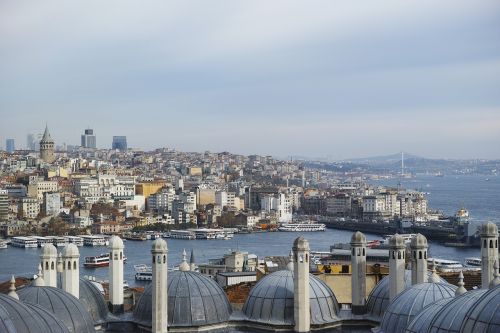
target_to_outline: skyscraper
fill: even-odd
[[[6,139],[6,151],[9,153],[13,153],[15,149],[15,143],[14,139]]]
[[[32,151],[36,150],[35,135],[30,133],[30,134],[27,135],[26,149],[28,150],[32,150]]]
[[[96,137],[93,132],[93,129],[85,129],[84,133],[81,137],[81,146],[84,148],[96,148]]]
[[[125,150],[127,150],[127,141],[126,136],[113,136],[112,147],[112,149]]]

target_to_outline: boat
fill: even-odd
[[[436,267],[436,270],[442,272],[458,272],[464,270],[465,270],[465,268],[461,263],[457,261],[444,259],[436,258],[428,258],[427,260],[429,267],[432,267],[435,263]]]
[[[6,249],[7,247],[7,243],[4,241],[0,241],[0,249]]]
[[[196,240],[197,239],[210,239],[223,238],[224,237],[224,233],[219,230],[215,229],[199,228],[201,229],[190,230],[195,233]],[[217,235],[222,235],[222,237],[220,236]]]
[[[370,248],[376,247],[380,245],[381,243],[381,241],[379,240],[372,240],[367,242],[367,247]]]
[[[47,236],[46,239],[50,239],[51,240],[53,245],[57,247],[63,247],[67,245],[68,244],[68,240],[63,237],[55,236]]]
[[[50,238],[39,236],[33,236],[31,237],[37,240],[38,247],[42,247],[46,245],[47,244],[53,244],[53,240]]]
[[[403,239],[405,244],[409,244],[411,242],[412,238],[416,236],[416,234],[399,234]],[[394,235],[385,235],[382,240],[381,240],[379,245],[389,245],[390,238]]]
[[[138,265],[134,265],[134,268],[136,272],[135,276],[135,280],[142,281],[152,281],[152,267],[144,264],[140,264]]]
[[[76,236],[65,236],[64,238],[66,239],[68,243],[70,243],[74,244],[79,247],[84,245],[84,243],[83,238]]]
[[[174,230],[170,231],[170,238],[175,239],[183,239],[192,240],[196,239],[196,236],[194,232],[189,230]]]
[[[37,240],[31,237],[25,237],[19,236],[17,237],[13,237],[11,241],[11,245],[15,247],[26,248],[37,248],[38,244]]]
[[[101,267],[105,267],[109,266],[109,253],[103,253],[103,254],[96,256],[88,256],[84,258],[84,267],[94,268]],[[125,256],[122,261],[126,262],[127,258]]]
[[[481,267],[482,263],[482,262],[481,258],[473,257],[467,257],[469,258],[465,258],[465,264],[469,266],[477,266]]]
[[[78,237],[80,237],[83,239],[84,245],[85,246],[104,246],[106,245],[106,241],[104,236],[92,235],[82,235]]]
[[[126,240],[139,241],[144,241],[148,239],[146,235],[147,234],[137,233],[127,233],[123,235]]]
[[[279,231],[288,232],[308,232],[325,231],[326,226],[325,224],[317,223],[290,223],[286,224],[282,224],[278,229]]]

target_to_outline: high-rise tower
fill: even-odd
[[[85,129],[84,133],[81,137],[81,146],[84,148],[90,148],[95,149],[96,147],[96,137],[93,131],[93,129]]]
[[[49,131],[47,126],[46,125],[45,131],[42,138],[40,142],[40,157],[43,161],[47,163],[51,163],[54,162],[55,158],[54,151],[54,142],[50,135]]]

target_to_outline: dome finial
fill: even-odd
[[[294,271],[294,259],[293,252],[291,249],[289,255],[289,260],[287,266],[287,270],[292,271]]]
[[[10,284],[8,296],[15,298],[15,299],[19,300],[19,297],[17,293],[16,294],[15,279],[13,275],[12,276],[10,282]]]
[[[455,295],[458,296],[465,293],[467,291],[464,286],[464,278],[463,273],[464,272],[460,271],[459,278],[458,284],[457,282],[458,287],[455,291]]]
[[[489,287],[490,289],[495,287],[496,286],[500,284],[500,277],[498,261],[495,261],[494,266],[494,278],[490,283]]]
[[[43,279],[42,267],[40,263],[38,267],[38,271],[37,278],[34,280],[33,285],[34,286],[41,287],[45,286],[45,283]]]
[[[431,274],[430,282],[435,283],[439,282],[440,280],[436,270],[436,263],[434,258],[432,262],[433,263],[432,268],[432,276]]]
[[[188,271],[190,270],[190,266],[189,265],[187,262],[187,255],[185,249],[183,251],[182,258],[182,262],[179,267],[179,270],[182,271]]]

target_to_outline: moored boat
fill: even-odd
[[[288,232],[310,232],[321,231],[325,231],[326,226],[325,224],[317,223],[289,223],[287,224],[282,224],[278,229],[279,231]]]
[[[468,257],[470,258],[465,258],[465,264],[469,266],[481,267],[482,263],[482,262],[481,258],[473,257]]]
[[[103,253],[103,254],[96,256],[89,256],[84,258],[84,267],[94,268],[101,267],[105,267],[109,266],[109,253]],[[123,260],[124,262],[128,259],[124,256]]]

